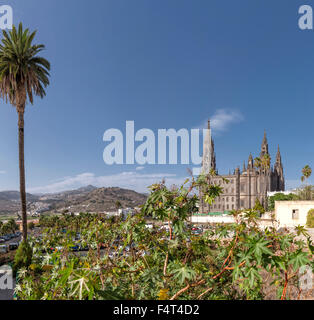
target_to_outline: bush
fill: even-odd
[[[260,215],[265,213],[265,210],[261,203],[260,203],[259,199],[256,198],[255,204],[253,210],[254,210],[260,213]]]
[[[298,196],[292,193],[286,195],[282,193],[277,193],[274,195],[269,197],[268,200],[268,210],[273,211],[274,211],[275,207],[275,201],[285,201],[298,200],[299,198]]]
[[[307,219],[306,226],[310,228],[314,228],[314,209],[313,209],[309,210],[309,211],[307,215]]]
[[[16,252],[14,260],[13,269],[15,273],[21,268],[25,267],[26,268],[31,264],[33,252],[31,247],[27,241],[22,241],[19,246]]]
[[[31,221],[28,225],[28,229],[31,230],[33,230],[35,226],[36,225],[32,222]]]

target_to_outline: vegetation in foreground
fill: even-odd
[[[222,191],[220,187],[206,184],[206,177],[201,176],[196,180],[187,181],[182,187],[169,189],[162,183],[151,186],[151,193],[141,212],[122,221],[86,214],[78,216],[48,217],[41,220],[41,225],[46,228],[41,240],[29,239],[32,250],[32,260],[19,269],[17,291],[19,299],[189,299],[266,299],[265,286],[275,286],[277,298],[282,300],[295,298],[291,292],[300,297],[302,290],[300,286],[299,269],[306,266],[313,272],[313,246],[310,238],[303,227],[296,228],[297,235],[303,234],[308,241],[299,240],[296,236],[288,232],[279,233],[273,227],[262,231],[257,226],[258,213],[251,209],[244,213],[232,212],[237,222],[229,225],[217,225],[199,235],[193,235],[188,224],[190,214],[197,211],[196,203],[198,199],[193,189],[203,188],[205,201],[212,203]],[[162,228],[148,228],[145,221],[145,216],[151,216],[165,226]],[[90,246],[85,254],[76,251],[78,244],[82,247]],[[265,274],[272,279],[266,283]]]

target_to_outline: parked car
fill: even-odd
[[[79,251],[88,251],[89,249],[88,245],[85,245],[85,246],[81,244],[79,247]]]
[[[203,229],[199,227],[192,227],[191,234],[194,235],[199,235],[203,233]]]
[[[70,250],[75,252],[79,251],[80,247],[79,245],[72,245],[74,246],[70,246]]]
[[[8,253],[9,251],[9,249],[7,245],[0,245],[0,253]]]
[[[17,243],[13,243],[13,242],[8,245],[9,247],[10,252],[12,250],[16,250],[18,248],[19,244]]]
[[[4,243],[6,240],[2,237],[0,237],[0,243]]]

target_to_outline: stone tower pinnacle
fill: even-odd
[[[253,158],[251,152],[248,159],[248,169],[252,170],[254,166]]]
[[[207,129],[204,129],[203,132],[204,137],[203,138],[203,153],[202,168],[202,172],[203,174],[207,174],[209,173],[211,169],[212,155],[212,142],[211,135],[210,120],[208,119]]]
[[[268,144],[266,134],[266,129],[264,132],[264,135],[261,148],[260,158],[262,158],[264,155],[269,153],[268,150]]]

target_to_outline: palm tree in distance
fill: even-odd
[[[309,165],[305,165],[303,169],[302,168],[302,172],[303,176],[302,174],[301,178],[302,183],[303,181],[307,181],[307,179],[311,176],[312,172],[312,170]]]
[[[309,165],[305,165],[302,170],[302,172],[301,181],[304,182],[305,180],[305,185],[303,189],[300,193],[301,199],[308,200],[312,200],[313,186],[309,185],[308,184],[308,180],[312,173],[312,170],[310,166]]]
[[[267,153],[266,153],[261,157],[256,157],[254,160],[254,166],[261,172],[259,173],[263,173],[262,178],[263,176],[264,186],[264,198],[263,200],[264,204],[264,208],[267,209],[267,196],[268,186],[267,182],[266,175],[269,171],[270,167],[271,159],[270,155]]]
[[[45,59],[37,55],[46,47],[42,44],[36,45],[32,44],[37,31],[30,33],[28,28],[24,30],[21,22],[17,30],[14,25],[11,31],[7,32],[3,29],[3,38],[0,47],[0,95],[6,102],[9,101],[18,113],[19,152],[20,191],[23,233],[23,240],[27,241],[27,221],[26,202],[25,179],[24,154],[24,113],[27,102],[33,103],[33,99],[34,95],[43,98],[46,94],[44,89],[49,85],[49,77],[50,63]]]

